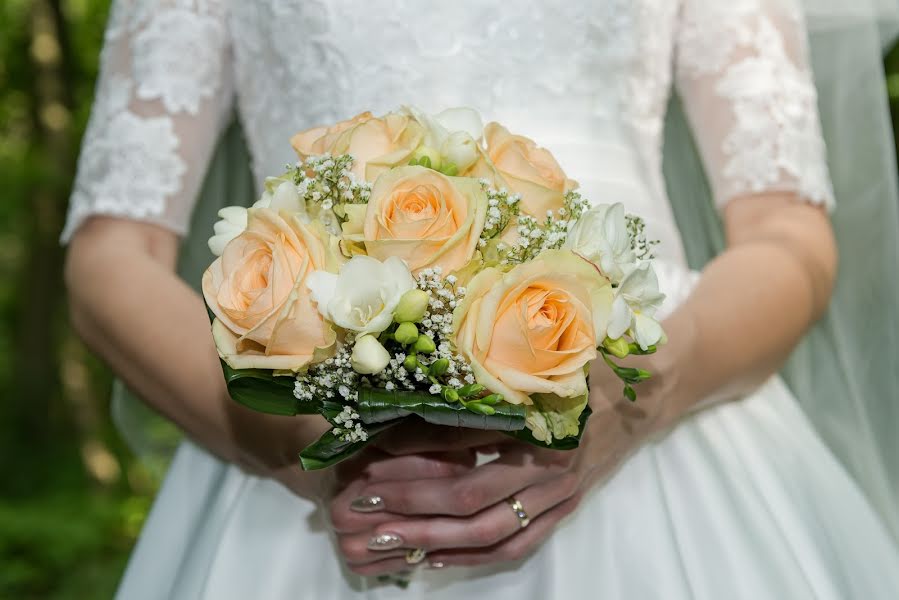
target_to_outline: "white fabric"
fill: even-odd
[[[297,130],[346,118],[361,110],[384,111],[412,101],[429,112],[466,104],[549,147],[593,202],[620,202],[646,218],[649,236],[658,240],[669,310],[688,293],[694,277],[686,268],[680,237],[665,196],[660,155],[663,116],[675,74],[711,174],[719,205],[744,191],[791,190],[814,202],[832,204],[799,13],[791,3],[769,0],[533,0],[512,4],[474,0],[429,4],[407,1],[295,0],[119,0],[110,26],[97,104],[85,142],[66,237],[93,213],[149,220],[183,232],[202,171],[231,100],[232,79],[259,182],[294,158],[286,139]],[[367,597],[438,598],[490,594],[495,600],[562,597],[639,598],[893,598],[899,588],[899,554],[864,497],[819,440],[783,384],[776,378],[752,396],[689,418],[665,438],[640,450],[609,483],[590,494],[576,513],[531,558],[513,566],[422,573],[409,591],[377,587]],[[343,572],[315,507],[270,482],[249,477],[186,442],[177,455],[118,592],[120,598],[349,598],[370,585]]]

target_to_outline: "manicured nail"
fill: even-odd
[[[369,541],[367,545],[368,549],[375,551],[383,551],[392,550],[401,547],[404,543],[401,537],[392,533],[384,533],[373,537]]]
[[[384,503],[382,498],[378,496],[363,496],[353,500],[351,503],[350,508],[355,511],[363,513],[381,511],[384,507]]]
[[[431,569],[441,569],[445,567],[445,563],[438,561],[437,562],[433,562],[429,563],[428,568]]]

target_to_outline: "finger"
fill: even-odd
[[[351,533],[337,536],[337,548],[347,565],[352,566],[365,565],[394,558],[401,558],[405,560],[406,553],[409,549],[398,542],[392,545],[372,544],[372,531],[362,534]]]
[[[341,532],[369,531],[374,527],[386,521],[399,518],[386,512],[383,500],[375,494],[362,492],[364,487],[374,481],[411,479],[417,482],[425,479],[458,477],[471,470],[474,464],[475,456],[467,450],[454,453],[433,454],[422,456],[389,457],[372,462],[363,469],[354,468],[355,478],[346,483],[328,503],[328,511],[331,524],[336,531]]]
[[[490,547],[474,549],[446,550],[437,551],[428,556],[429,564],[436,566],[477,566],[495,563],[511,562],[523,559],[541,545],[551,534],[558,523],[576,509],[583,494],[579,492],[562,503],[554,507],[536,519],[527,527],[496,545]]]
[[[518,533],[522,528],[521,521],[506,499],[470,518],[460,518],[444,517],[414,520],[390,521],[376,527],[370,539],[380,536],[388,536],[406,548],[423,548],[429,551],[444,549],[475,548],[492,546]],[[531,487],[515,495],[529,518],[534,520],[578,493],[581,481],[574,473],[568,473],[562,476]],[[365,542],[361,539],[351,541],[352,545],[360,545]]]
[[[385,454],[385,458],[375,461],[368,465],[364,473],[370,481],[388,481],[413,480],[456,477],[468,472],[475,467],[477,456],[474,451],[467,449],[457,451],[397,456],[393,456]]]
[[[374,444],[388,454],[399,455],[474,448],[491,445],[515,443],[514,439],[495,431],[469,429],[460,427],[435,426],[416,420],[411,420],[383,433]]]
[[[569,470],[574,460],[573,451],[557,452],[523,446],[517,446],[510,449],[494,461],[476,468],[459,477],[429,480],[425,486],[410,482],[373,482],[363,487],[362,496],[378,497],[385,510],[404,515],[436,515],[467,516],[472,515],[532,485],[560,476]]]
[[[349,569],[358,575],[370,577],[384,575],[396,575],[401,573],[408,572],[415,567],[407,563],[404,558],[397,559],[393,558],[372,563],[356,565],[348,565]]]

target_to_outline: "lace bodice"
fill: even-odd
[[[386,111],[410,102],[430,111],[465,104],[550,148],[571,177],[579,180],[586,196],[597,202],[619,201],[647,216],[651,233],[662,241],[662,252],[679,258],[680,242],[665,195],[661,171],[661,132],[672,81],[684,99],[719,205],[738,195],[773,190],[794,191],[813,202],[832,203],[800,9],[790,0],[528,0],[516,3],[470,0],[423,5],[410,0],[117,0],[108,27],[95,106],[85,139],[64,239],[89,215],[100,213],[151,221],[183,233],[205,166],[235,96],[258,180],[281,171],[285,163],[296,159],[287,140],[298,130],[343,119],[363,110]]]

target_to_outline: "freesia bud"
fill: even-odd
[[[418,352],[428,354],[433,353],[436,349],[433,339],[425,335],[420,335],[416,341],[415,340],[414,349]]]
[[[415,324],[410,322],[404,322],[399,325],[394,334],[395,340],[400,343],[406,345],[415,343],[419,337],[419,333]]]
[[[603,347],[610,353],[619,358],[624,358],[628,356],[630,352],[630,344],[622,337],[613,340],[608,337],[606,337],[603,343]]]
[[[467,133],[463,131],[455,131],[448,136],[441,147],[441,152],[444,162],[456,165],[459,172],[464,172],[475,163],[478,157],[477,144],[475,140]]]
[[[394,313],[394,318],[397,323],[409,322],[413,323],[421,321],[427,310],[430,298],[427,292],[419,289],[413,289],[406,292],[401,298]]]
[[[375,374],[384,370],[390,362],[390,354],[372,334],[366,334],[356,339],[351,358],[351,363],[354,370],[361,374]]]
[[[430,365],[429,370],[429,374],[436,377],[439,376],[444,375],[448,369],[449,365],[449,361],[445,358],[441,358],[436,361]]]
[[[404,367],[407,371],[414,372],[418,366],[418,359],[416,354],[410,354],[404,359],[403,364]]]

